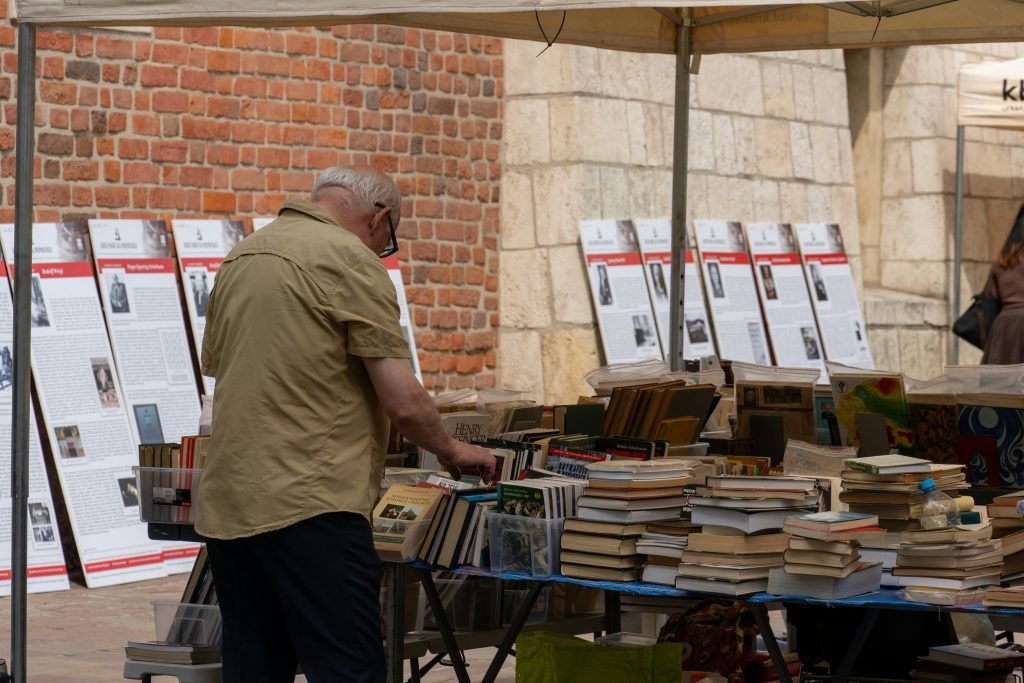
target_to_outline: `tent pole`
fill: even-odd
[[[964,180],[964,125],[957,125],[957,147],[955,193],[954,255],[953,272],[952,308],[950,322],[950,329],[961,313],[961,278],[962,256],[963,210]],[[951,343],[950,350],[950,363],[956,365],[959,360],[959,342],[958,337],[950,332]]]
[[[687,247],[686,232],[688,153],[688,132],[690,101],[690,28],[688,10],[684,10],[677,31],[672,183],[672,250],[670,296],[670,329],[668,357],[669,366],[672,371],[684,370],[683,348],[684,320],[683,316],[684,298],[685,256]]]
[[[18,62],[15,191],[15,235],[13,412],[12,417],[12,496],[13,500],[11,650],[13,680],[17,683],[27,683],[27,505],[29,489],[30,380],[31,294],[34,146],[36,28],[34,24],[18,22]]]

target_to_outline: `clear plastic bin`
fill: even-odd
[[[511,625],[512,620],[528,596],[529,588],[511,588],[506,586],[502,595],[502,625],[507,626]],[[545,586],[541,591],[525,623],[530,624],[541,623],[546,621],[548,611],[551,586]]]
[[[435,577],[434,582],[445,610],[449,625],[456,631],[488,630],[498,627],[497,618],[498,581],[494,579],[461,577],[456,576],[451,578]],[[417,620],[417,630],[436,629],[436,623],[425,594],[421,587]]]
[[[154,616],[156,631],[156,640],[174,643],[201,645],[221,645],[221,617],[219,607],[214,605],[188,604],[170,600],[153,601]]]
[[[657,637],[644,634],[625,632],[616,632],[618,633],[607,634],[594,639],[595,643],[608,646],[619,647],[647,647],[657,643]]]
[[[526,573],[536,577],[546,577],[558,574],[559,566],[560,537],[565,518],[543,519],[493,513],[488,514],[488,527],[490,535],[490,554],[492,569],[499,572],[508,571],[517,571]]]
[[[415,521],[408,521],[388,518],[374,517],[372,526],[374,546],[380,558],[385,561],[392,562],[410,562],[416,560],[421,546],[431,524],[432,518]]]
[[[179,524],[193,524],[195,520],[195,510],[199,482],[202,469],[197,469],[133,467],[136,479],[140,519],[144,522]]]

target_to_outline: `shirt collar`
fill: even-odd
[[[305,214],[314,219],[334,226],[341,227],[338,223],[328,212],[318,205],[308,200],[302,199],[287,199],[278,213],[281,215],[288,210],[296,211]]]

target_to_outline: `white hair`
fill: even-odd
[[[383,173],[370,168],[357,168],[341,166],[336,166],[324,170],[315,182],[311,195],[312,201],[319,201],[325,189],[332,187],[341,187],[349,190],[351,194],[343,199],[351,209],[367,214],[373,214],[376,210],[375,204],[380,203],[392,209],[396,216],[400,214],[401,195],[393,180]]]

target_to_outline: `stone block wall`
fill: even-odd
[[[881,136],[874,151],[860,159],[866,173],[881,171],[879,184],[857,188],[861,196],[863,279],[869,289],[866,313],[879,366],[900,369],[918,378],[938,375],[949,357],[951,316],[956,152],[956,81],[959,68],[964,62],[1012,59],[1024,55],[1024,49],[1014,43],[981,45],[892,47],[881,51],[882,69],[867,86],[881,91]],[[1024,133],[992,129],[966,128],[963,269],[961,276],[962,310],[985,281],[990,260],[1001,245],[1024,198],[1019,168],[1024,159]],[[981,352],[960,342],[960,362],[979,362]],[[878,191],[875,211],[864,209],[863,198]]]
[[[36,221],[83,220],[92,217],[157,218],[273,216],[286,197],[307,195],[319,170],[338,163],[373,164],[394,174],[406,198],[399,233],[405,244],[400,254],[426,385],[435,390],[491,385],[495,383],[503,78],[502,40],[379,26],[347,26],[321,29],[166,28],[124,31],[78,30],[40,31],[38,37],[37,94]],[[0,128],[0,222],[13,219],[16,50],[12,22],[0,15],[0,99],[5,125]]]
[[[501,211],[500,384],[551,402],[574,402],[580,393],[591,393],[581,376],[603,362],[577,239],[580,220],[670,216],[674,91],[674,58],[556,45],[539,56],[536,44],[506,42],[506,99]],[[794,222],[837,221],[842,225],[855,267],[859,272],[858,224],[843,56],[839,51],[809,51],[763,55],[717,55],[704,57],[692,81],[688,218]]]

